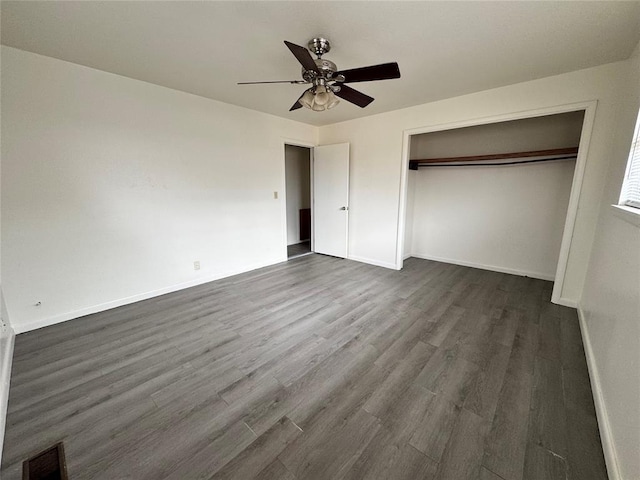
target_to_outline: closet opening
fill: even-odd
[[[584,166],[577,168],[583,137],[586,108],[575,111],[445,129],[413,133],[405,136],[405,148],[408,152],[405,189],[406,201],[401,263],[403,259],[414,257],[554,281],[554,302],[559,303],[575,218],[579,185]],[[579,171],[579,182],[574,178]]]
[[[287,259],[297,258],[312,253],[311,244],[311,148],[293,145],[285,144],[285,170],[287,243]]]

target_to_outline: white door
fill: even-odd
[[[349,180],[349,143],[314,147],[313,189],[314,207],[313,211],[314,223],[314,252],[343,258],[347,258]]]

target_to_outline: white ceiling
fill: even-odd
[[[629,58],[640,37],[640,2],[240,2],[211,2],[109,1],[63,2],[1,1],[1,39],[3,44],[315,125],[323,125]],[[324,56],[344,69],[394,61],[399,63],[402,79],[352,85],[377,99],[365,110],[343,101],[334,110],[316,113],[306,109],[287,111],[306,86],[285,84],[279,85],[236,86],[239,81],[299,79],[300,66],[283,43],[283,39],[305,46],[310,37],[322,35],[332,42],[332,51]]]

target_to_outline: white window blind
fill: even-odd
[[[637,208],[640,208],[640,114],[639,114],[635,129],[633,140],[631,147],[627,168],[620,199],[620,204]]]

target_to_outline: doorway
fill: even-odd
[[[286,199],[287,247],[287,259],[297,258],[312,253],[311,244],[311,148],[285,144],[285,177]]]

